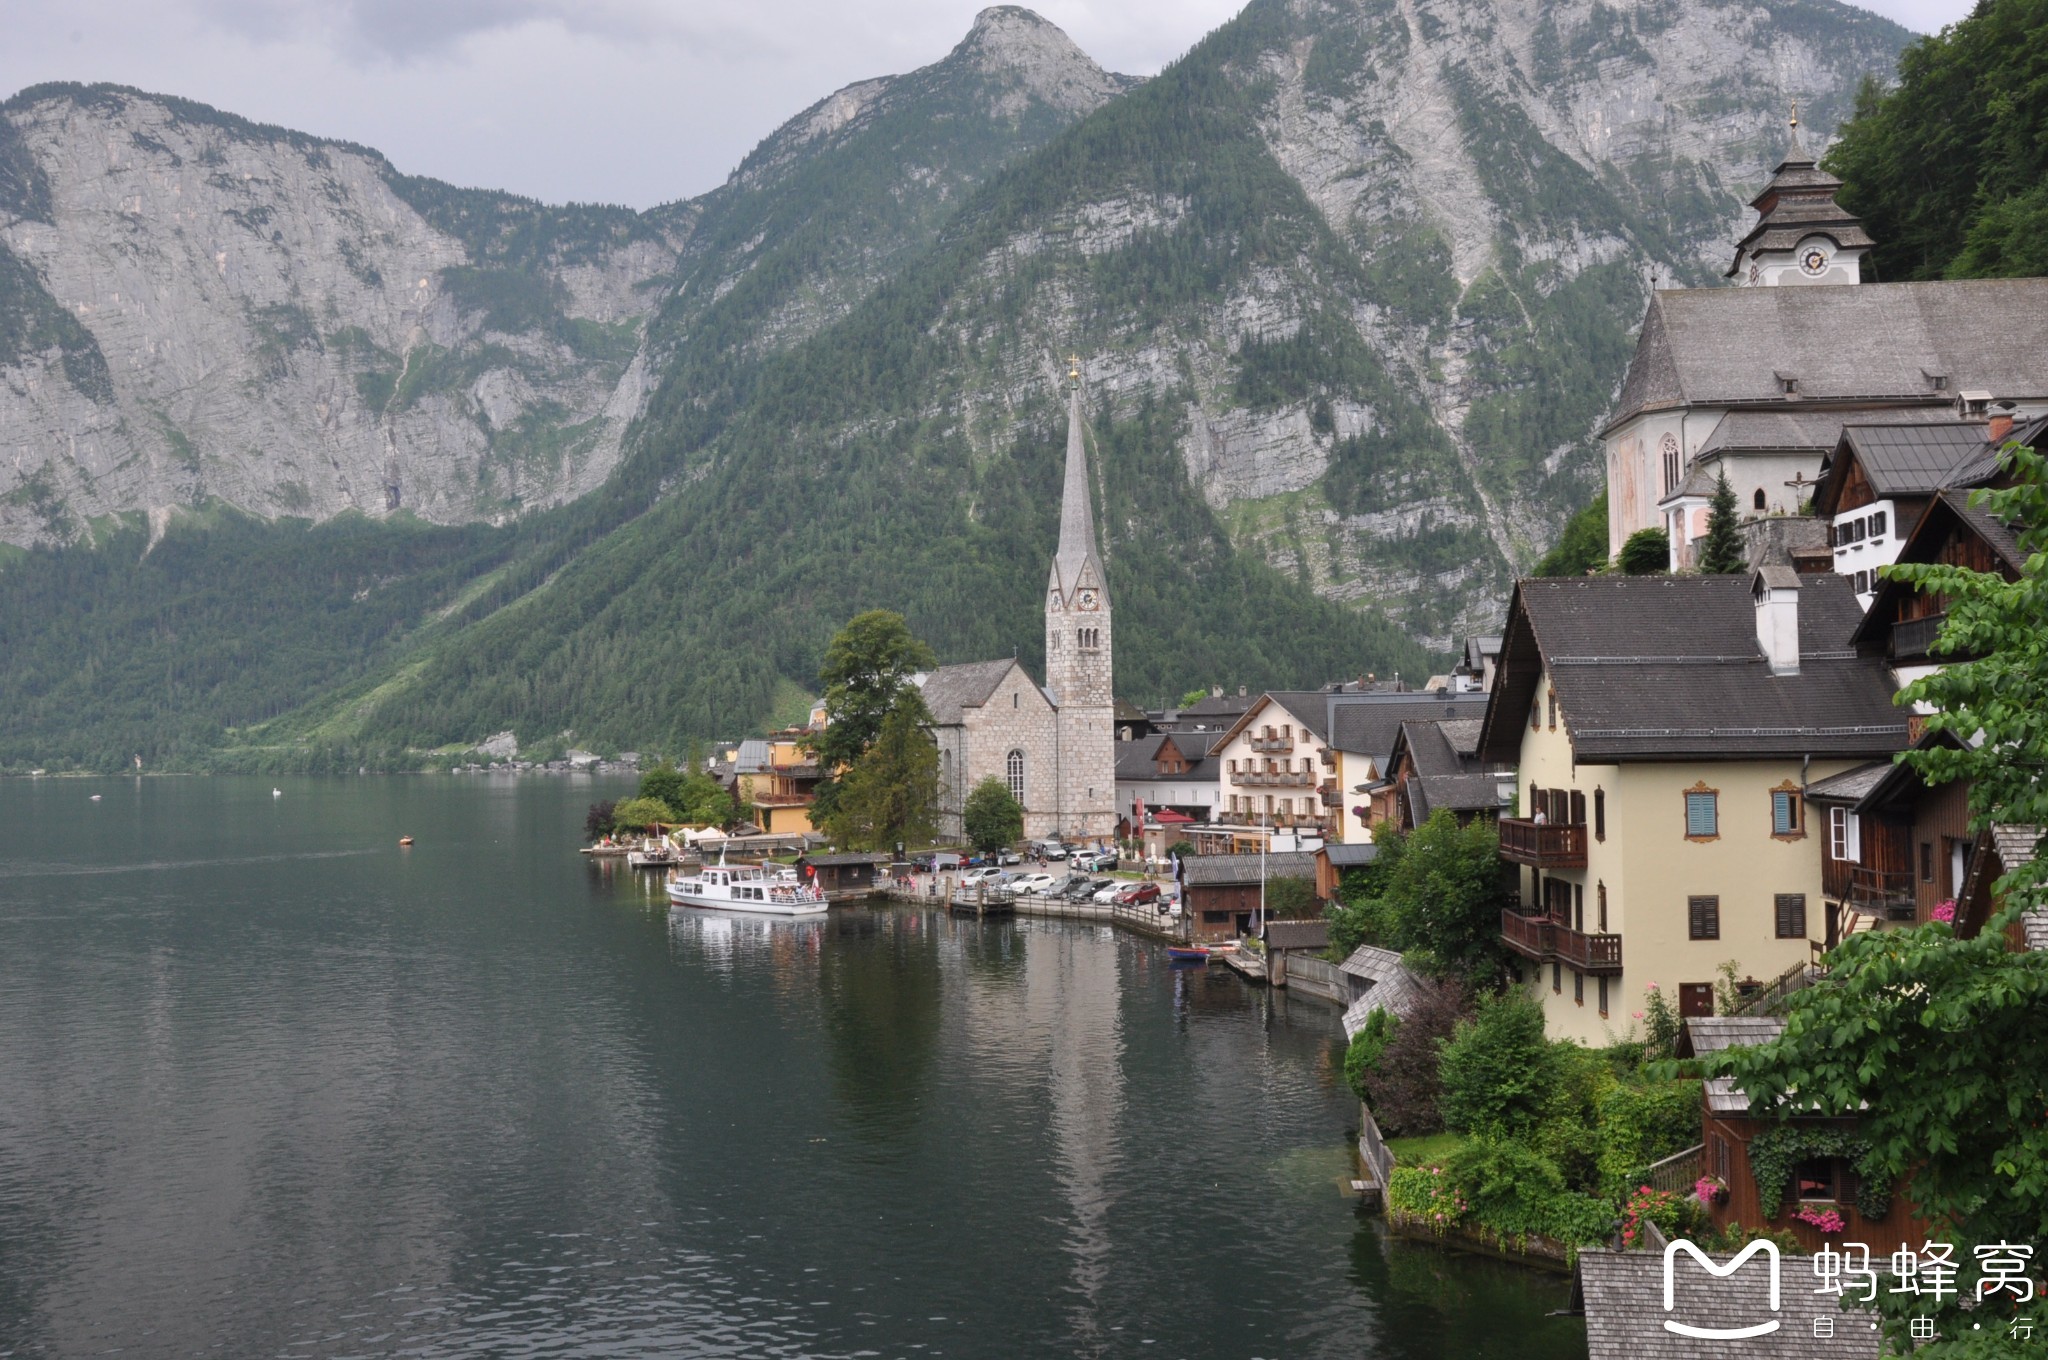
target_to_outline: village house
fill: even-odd
[[[1183,911],[1192,941],[1225,940],[1253,934],[1263,915],[1264,889],[1278,879],[1313,880],[1315,868],[1313,855],[1294,853],[1200,855],[1183,860],[1179,870],[1184,896]]]
[[[1394,821],[1402,830],[1411,830],[1427,821],[1436,810],[1450,811],[1462,825],[1481,817],[1492,818],[1513,801],[1517,782],[1512,768],[1483,760],[1477,752],[1483,721],[1483,713],[1469,718],[1403,721],[1390,760],[1388,778]]]
[[[1340,840],[1369,841],[1374,826],[1384,822],[1400,823],[1397,790],[1391,777],[1393,757],[1404,722],[1483,718],[1487,703],[1487,692],[1478,689],[1461,692],[1382,692],[1333,694],[1327,697],[1329,746],[1334,755],[1334,783],[1341,805],[1336,822]],[[1479,654],[1483,682],[1494,666],[1483,651]],[[1498,656],[1497,644],[1490,655]]]
[[[1860,766],[1812,785],[1806,794],[1823,852],[1825,947],[1832,948],[1850,933],[1891,923],[1920,923],[1931,919],[1943,901],[1954,904],[1961,894],[1974,846],[1966,781],[1928,784],[1913,766],[1883,761]],[[1914,746],[1961,746],[1960,740],[1947,733],[1924,734]]]
[[[1843,428],[1838,444],[1823,463],[1814,499],[1814,515],[1826,521],[1832,569],[1852,580],[1861,602],[1868,608],[1880,583],[1878,571],[1893,562],[1933,499],[1962,464],[1984,446],[1988,430],[2010,429],[2010,418],[1990,423],[1949,419],[1933,423],[1851,425]]]
[[[1501,859],[1518,867],[1519,901],[1502,915],[1503,942],[1523,960],[1523,984],[1542,1005],[1550,1034],[1599,1045],[1618,1037],[1652,981],[1674,996],[1686,1016],[1712,1013],[1714,979],[1725,960],[1752,977],[1771,978],[1806,960],[1816,946],[1823,866],[1803,795],[1809,785],[1905,747],[1906,719],[1891,703],[1893,684],[1881,659],[1855,654],[1848,641],[1863,615],[1846,580],[1773,567],[1751,576],[1532,579],[1517,583],[1477,755],[1518,769],[1517,814],[1499,819]]]
[[[754,822],[765,835],[802,835],[814,831],[809,813],[821,775],[815,757],[801,747],[802,730],[783,731],[765,739],[749,739],[738,744],[733,763],[732,791],[740,803],[752,805]]]
[[[1753,204],[1760,220],[1738,248],[1730,273],[1738,287],[1654,290],[1613,416],[1602,431],[1607,469],[1610,556],[1637,530],[1662,527],[1670,536],[1672,569],[1693,565],[1717,474],[1725,471],[1746,515],[1799,516],[1821,466],[1848,424],[1987,417],[1999,401],[2025,420],[2048,411],[2048,278],[1885,283],[1863,282],[1860,264],[1871,238],[1833,199],[1840,182],[1820,171],[1794,137],[1791,151]]]
[[[1335,790],[1335,762],[1327,746],[1325,694],[1320,691],[1263,693],[1213,745],[1210,750],[1220,781],[1220,818],[1233,825],[1302,829],[1334,838],[1339,819],[1327,796]]]
[[[1206,734],[1165,732],[1118,742],[1116,750],[1117,801],[1120,839],[1134,839],[1149,819],[1168,811],[1182,822],[1208,822],[1214,818],[1220,794],[1215,762],[1207,753],[1213,738]]]

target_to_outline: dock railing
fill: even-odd
[[[1653,1163],[1644,1170],[1637,1184],[1646,1184],[1655,1190],[1686,1194],[1692,1191],[1701,1174],[1704,1150],[1703,1142]]]
[[[1394,1155],[1388,1147],[1369,1107],[1362,1101],[1360,1107],[1360,1131],[1358,1145],[1361,1161],[1371,1179],[1371,1188],[1382,1193],[1386,1190],[1395,1161]]]

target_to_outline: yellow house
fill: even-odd
[[[1517,583],[1479,748],[1480,756],[1517,765],[1518,815],[1500,820],[1501,857],[1516,868],[1520,901],[1502,916],[1503,943],[1520,959],[1522,986],[1544,1006],[1550,1034],[1598,1046],[1642,1029],[1637,1017],[1653,984],[1685,1015],[1711,1014],[1722,963],[1733,960],[1739,976],[1767,981],[1810,959],[1822,932],[1822,828],[1809,826],[1803,794],[1808,784],[1907,746],[1907,716],[1891,705],[1892,681],[1882,657],[1857,655],[1849,642],[1862,614],[1847,579],[1767,567],[1752,576],[1543,578]]]
[[[802,732],[792,731],[742,742],[735,756],[735,794],[741,802],[753,805],[755,821],[765,834],[796,835],[815,830],[808,814],[821,776],[815,758],[798,745]]]

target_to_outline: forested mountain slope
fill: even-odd
[[[505,526],[457,532],[402,522],[295,532],[332,570],[318,582],[282,571],[247,598],[213,597],[187,628],[118,625],[171,598],[137,523],[98,569],[43,553],[0,571],[2,596],[0,639],[42,662],[0,671],[0,717],[0,765],[38,758],[63,712],[102,726],[67,750],[240,748],[248,760],[388,761],[502,730],[648,749],[752,725],[811,675],[829,631],[861,607],[900,607],[947,661],[1017,651],[1035,666],[1060,454],[1057,355],[1084,355],[1106,551],[1119,605],[1119,689],[1148,700],[1211,680],[1300,685],[1363,670],[1420,670],[1459,635],[1494,623],[1512,570],[1531,561],[1598,480],[1592,438],[1624,366],[1650,272],[1700,282],[1718,272],[1750,194],[1781,150],[1787,105],[1824,136],[1863,74],[1888,72],[1905,31],[1832,0],[1610,6],[1590,0],[1258,0],[1157,78],[1131,89],[1024,10],[989,10],[951,56],[919,73],[852,86],[791,120],[710,196],[641,215],[551,209],[404,180],[367,152],[347,190],[368,203],[449,258],[429,280],[451,356],[499,346],[593,378],[554,318],[578,321],[554,283],[571,217],[603,259],[669,254],[633,287],[635,348],[619,373],[638,412],[601,486],[553,510],[531,510],[596,467],[594,452],[518,503],[471,501]],[[88,403],[102,367],[116,393],[145,344],[113,352],[59,287],[39,183],[59,110],[93,103],[65,91],[11,100],[0,120],[0,190],[15,206],[0,267],[0,341],[19,335],[0,401],[0,443],[27,443],[50,465],[65,443],[14,412]],[[241,656],[299,589],[362,647],[321,679],[287,664],[228,675],[187,650]],[[77,527],[121,501],[103,488],[178,461],[171,449],[69,482],[15,482],[10,522]],[[268,561],[285,531],[215,511],[170,528],[185,573]],[[473,438],[474,386],[415,384],[394,430],[437,410],[433,448]],[[267,401],[315,358],[299,344],[274,378],[238,370],[213,382],[211,412]],[[195,460],[265,486],[272,462],[305,461],[308,434],[294,426],[271,448]],[[437,302],[474,270],[541,311]],[[96,601],[94,629],[64,631],[46,612],[67,579]],[[195,300],[224,313],[230,279],[185,245]],[[476,264],[481,240],[542,240],[504,269]],[[364,382],[315,326],[330,388]],[[224,471],[172,491],[291,514],[221,493]],[[181,163],[208,153],[184,112],[151,123],[194,138]],[[336,245],[329,293],[362,292]],[[202,680],[151,698],[153,669]],[[133,699],[117,723],[101,700],[115,681]],[[352,241],[316,211],[305,231]],[[257,130],[310,165],[293,134]],[[522,237],[505,221],[559,223]]]

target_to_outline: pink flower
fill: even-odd
[[[1653,981],[1647,984],[1646,990],[1650,992],[1656,992],[1658,989],[1658,984]]]
[[[1935,906],[1930,913],[1931,919],[1938,922],[1953,923],[1957,914],[1957,903],[1952,899],[1947,899]]]
[[[1644,1018],[1644,1011],[1636,1011],[1632,1013],[1632,1018],[1639,1020]]]

